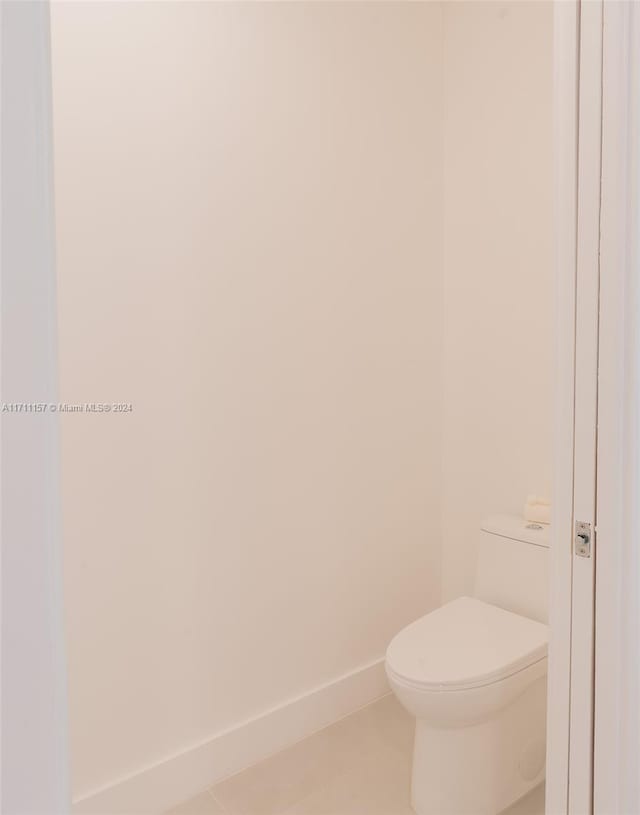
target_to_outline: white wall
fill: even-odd
[[[553,306],[552,267],[552,2],[452,2],[444,4],[444,279],[443,570],[443,600],[472,591],[477,531],[483,515],[494,513],[521,513],[526,493],[549,493],[551,474],[552,320]]]
[[[74,792],[78,797],[381,656],[392,634],[440,601],[442,118],[441,8],[435,4],[358,4],[74,3],[53,6],[54,110],[60,301],[61,398],[72,402],[132,402],[130,415],[63,415],[63,496]],[[545,353],[543,333],[521,340]],[[545,279],[546,269],[533,258],[525,262]]]
[[[82,796],[380,657],[393,633],[444,598],[471,591],[478,523],[489,512],[520,512],[526,492],[547,493],[551,474],[551,113],[552,3],[453,3],[443,4],[55,4],[53,38],[62,395],[67,402],[131,401],[132,414],[63,416],[63,493],[75,796]]]

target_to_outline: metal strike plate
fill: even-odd
[[[575,524],[574,551],[577,556],[582,557],[589,558],[591,554],[592,533],[591,524],[583,522],[576,521]]]

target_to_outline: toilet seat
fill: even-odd
[[[441,693],[469,690],[499,682],[546,658],[548,642],[548,627],[544,624],[470,597],[461,597],[420,618],[399,632],[389,645],[386,658],[387,670],[394,679],[416,689]]]

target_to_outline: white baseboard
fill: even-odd
[[[259,716],[211,736],[207,740],[81,797],[73,802],[73,815],[159,815],[182,801],[227,777],[273,754],[382,696],[389,691],[384,669],[384,659],[379,659],[267,711]]]

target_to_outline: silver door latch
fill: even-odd
[[[590,523],[576,521],[575,524],[574,551],[577,556],[588,558],[591,556],[592,532]]]

